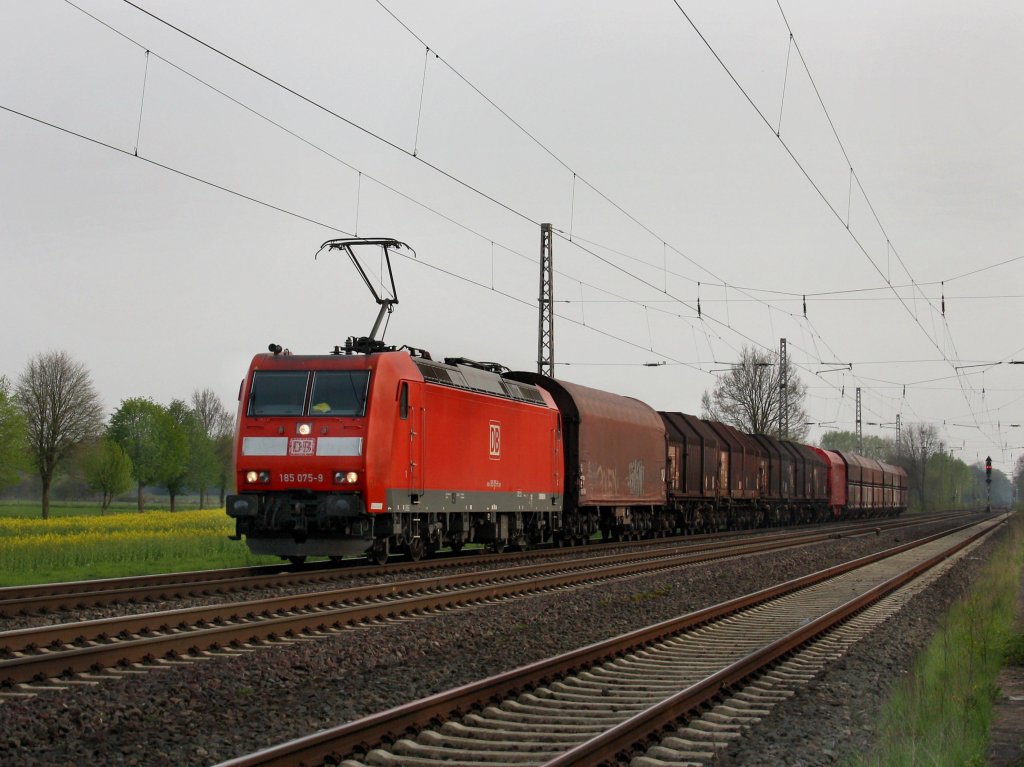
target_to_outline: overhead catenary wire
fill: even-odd
[[[652,303],[650,302],[646,302],[641,300],[636,302],[639,306],[644,307],[645,307],[645,312],[647,311],[646,307],[647,307]],[[746,299],[738,298],[734,295],[730,296],[729,300],[735,301],[742,300],[748,300]],[[666,286],[657,286],[658,288],[667,293]],[[728,322],[727,322],[723,325],[731,330],[735,330],[734,329],[730,327]],[[244,197],[247,199],[253,199],[255,198],[251,198],[246,195],[238,195]],[[279,210],[282,210],[276,206],[270,205],[268,206],[274,208]],[[133,3],[127,3],[130,5],[137,8],[139,7]],[[889,299],[887,300],[898,300],[898,297],[894,297]],[[768,306],[769,312],[769,316],[771,316],[771,306]],[[398,192],[392,188],[392,192],[393,191],[399,194],[403,194],[400,192]],[[232,190],[228,190],[226,191],[231,191],[232,194],[238,194]],[[576,239],[577,237],[574,232],[573,234],[573,238]],[[213,186],[218,186],[218,188],[222,188],[215,184],[210,184]],[[795,315],[787,313],[787,314],[792,317]],[[421,92],[421,104],[422,102],[422,90]],[[203,183],[210,183],[204,180],[203,180]],[[175,172],[179,172],[174,169],[168,168],[171,170],[175,170]],[[998,265],[992,265],[994,266],[988,268],[993,268]],[[523,254],[516,254],[522,257],[525,257],[521,255]],[[267,204],[260,201],[258,201],[262,204]],[[415,202],[417,202],[417,204],[421,204],[417,201],[413,200]],[[446,219],[451,221],[452,219],[445,217],[448,218]],[[444,65],[448,66],[446,61]],[[859,179],[857,179],[859,185],[860,182]],[[586,183],[585,181],[581,181],[581,183]],[[722,284],[725,285],[725,283],[723,280]],[[712,301],[715,299],[710,299],[708,300]],[[596,289],[601,290],[601,287]],[[158,165],[160,164],[158,163],[153,163]],[[443,214],[439,213],[439,215],[445,215]],[[967,275],[960,275],[963,276],[969,276]],[[583,283],[581,281],[581,287]],[[182,174],[185,175],[190,175],[188,174]],[[361,179],[359,181],[361,184]],[[408,198],[406,199],[412,199],[410,198],[406,197]],[[666,270],[666,275],[667,273],[667,268]],[[342,231],[340,230],[335,230],[338,231]],[[203,179],[199,179],[197,180],[201,180]],[[666,245],[666,249],[667,251],[667,247]],[[190,34],[189,37],[191,37]],[[429,48],[426,49],[429,50]],[[675,250],[675,248],[672,249]],[[802,53],[801,56],[802,58]]]
[[[859,249],[882,278],[886,280],[886,276],[848,224],[849,216],[845,220],[801,161],[796,156],[786,141],[777,133],[766,116],[699,28],[682,6],[678,0],[671,0],[733,83],[764,123],[769,128],[799,170],[836,218],[847,230]],[[941,348],[927,332],[916,316],[901,299],[902,303],[918,325],[933,344],[941,352]],[[855,174],[845,149],[840,140],[840,146],[849,166],[851,175],[851,185]],[[838,134],[830,116],[825,110],[829,123],[838,140]],[[804,61],[798,43],[793,41],[799,56]],[[820,101],[820,95],[815,84],[814,89]]]
[[[151,51],[142,43],[127,35],[69,0],[65,2],[140,49],[146,51],[147,61],[150,54],[169,66],[264,121],[354,172],[357,173],[357,202],[355,220],[355,232],[358,232],[358,225],[363,176],[391,192],[452,224],[457,226],[481,239],[490,242],[493,250],[495,242],[487,235],[426,204],[360,169],[247,104],[192,72],[162,56]],[[560,275],[611,295],[616,294],[581,280],[573,275],[559,271]],[[535,263],[536,259],[528,256],[506,245],[498,243],[499,247],[514,255]],[[643,301],[620,298],[623,300],[642,306]]]
[[[871,202],[840,138],[834,122],[828,111],[793,32],[779,3],[779,10],[782,15],[790,36],[790,48],[787,54],[786,77],[788,81],[789,55],[795,50],[812,84],[816,95],[849,168],[848,210],[845,222],[848,232],[864,255],[892,290],[891,282],[888,272],[883,273],[856,235],[850,228],[850,206],[852,199],[854,181],[865,200],[877,225],[886,237],[887,247],[887,259],[890,251],[895,255],[906,273],[911,277],[911,285],[916,291],[921,290],[907,268],[900,254],[891,246],[891,242]],[[658,237],[654,231],[642,223],[634,216],[623,209],[600,190],[595,189],[572,168],[535,136],[527,130],[448,62],[441,58],[444,64],[458,77],[496,109],[567,170],[573,174],[572,210],[574,219],[576,181],[580,180],[649,234]],[[747,94],[745,90],[686,14],[676,0],[675,4],[691,24],[746,98],[766,123],[771,127],[767,120]],[[894,291],[891,300],[899,301],[911,315],[915,322],[949,364],[953,363],[935,339],[935,333],[929,334],[918,318],[916,312],[911,312],[904,298]],[[839,219],[839,214],[831,205],[820,188],[789,148],[785,141],[782,142],[790,156],[822,198]],[[385,5],[381,0],[377,0],[379,5],[422,45],[427,46],[426,42]],[[775,132],[780,141],[781,124],[785,93],[780,105],[779,122]],[[570,242],[577,241],[579,237],[570,222],[568,238]],[[683,257],[706,272],[711,273],[707,269],[684,254],[680,252]],[[665,281],[663,289],[667,295],[667,279],[668,271],[666,263],[664,267]],[[804,298],[803,313],[806,319],[806,298]],[[735,331],[727,317],[726,326]],[[922,298],[930,305],[929,299],[922,294]],[[698,302],[698,317],[700,311]],[[662,239],[663,247],[666,242]]]
[[[566,171],[572,174],[572,186],[570,224],[566,237],[570,243],[580,239],[573,227],[577,181],[585,185],[617,211],[661,244],[665,253],[670,248],[680,257],[724,284],[723,280],[700,263],[669,243],[650,227],[624,208],[607,194],[593,185],[576,170],[563,160],[549,147],[486,94],[433,48],[381,0],[376,0],[377,4],[389,14],[418,44],[431,49],[438,61],[444,64],[453,74],[525,135]],[[661,289],[667,294],[667,283]]]
[[[146,9],[129,0],[121,0],[126,4],[216,54],[228,60],[259,78],[287,92],[296,98],[395,150],[420,163],[453,182],[486,199],[510,213],[538,227],[540,222],[464,180],[450,173],[376,132],[348,118],[317,101],[273,78],[199,38]],[[96,19],[69,0],[63,1]]]
[[[838,221],[844,225],[849,235],[863,255],[882,278],[888,281],[888,277],[871,256],[860,239],[850,227],[850,213],[848,208],[845,220],[803,164],[796,156],[786,140],[775,130],[766,116],[715,49],[678,0],[671,1],[764,124],[772,131],[788,155]],[[852,198],[852,185],[855,178],[864,199],[887,243],[887,255],[890,248],[913,283],[913,278],[898,251],[891,244],[891,240],[853,168],[853,164],[840,138],[834,122],[826,106],[790,24],[782,9],[781,2],[777,0],[779,10],[806,73],[849,168],[850,176],[850,189],[848,201]],[[904,308],[919,328],[950,366],[955,366],[956,353],[952,360],[937,341],[934,333],[929,333],[915,312],[896,294]],[[972,410],[970,399],[965,389],[964,398],[968,408]],[[934,306],[926,299],[927,304],[934,310]],[[975,416],[975,424],[980,428],[980,424]]]
[[[426,205],[359,169],[249,106],[191,72],[148,49],[142,44],[81,8],[69,0],[65,2],[120,36],[178,71],[311,147],[358,173],[360,188],[363,175],[387,189],[483,239],[487,236]],[[244,194],[202,178],[178,170],[170,166],[153,161],[141,155],[131,154],[139,159],[180,174],[238,196],[264,205],[282,213],[314,223],[341,234],[352,235],[353,233]],[[7,111],[119,152],[129,154],[120,148],[9,108],[0,106]],[[593,332],[641,349],[646,347],[595,327],[583,325]],[[436,270],[476,286],[476,282],[450,271],[435,267]],[[511,248],[500,246],[511,253],[531,261],[536,261]],[[593,288],[614,296],[603,288],[587,284]],[[511,294],[494,291],[507,297]],[[516,299],[521,302],[532,306],[532,303]],[[574,280],[578,279],[571,275],[564,275]],[[561,317],[572,322],[573,318]],[[690,363],[678,362],[693,367]]]
[[[332,110],[309,97],[265,74],[225,52],[129,0],[123,0],[123,2],[200,45],[232,62],[258,77],[284,90],[292,95],[372,137],[382,142],[388,146],[422,163],[449,179],[478,194],[508,211],[533,224],[540,226],[538,222],[526,214],[500,201],[476,187],[464,181],[433,164],[425,161],[420,157],[378,134]],[[582,178],[580,180],[628,218],[653,236],[658,236],[651,230],[609,198]],[[144,46],[87,11],[81,8],[70,0],[63,0],[68,4],[107,27],[119,35],[140,47]],[[458,75],[479,94],[511,120],[505,112],[498,107],[480,91],[463,77]],[[673,246],[674,251],[699,267],[708,271]],[[435,51],[431,51],[437,59],[451,68],[445,60]],[[430,46],[414,35],[418,41],[430,51]],[[622,270],[628,276],[636,278],[630,271]],[[750,342],[760,346],[756,341],[744,336]],[[203,81],[190,73],[186,73],[198,80]],[[554,156],[552,152],[545,147],[545,151]],[[541,142],[529,135],[541,146]],[[185,72],[183,68],[173,65],[180,70]],[[736,329],[730,328],[734,333]],[[724,325],[729,328],[728,323]]]
[[[290,93],[320,108],[341,120],[368,133],[374,137],[380,139],[390,146],[406,153],[406,154],[410,154],[408,151],[403,149],[392,143],[375,133],[367,130],[355,123],[322,106],[302,95],[290,88],[279,83],[275,80],[259,72],[253,68],[243,63],[214,47],[200,40],[194,36],[182,30],[176,26],[167,22],[133,3],[128,0],[123,0],[129,5],[141,11],[172,28],[180,33],[213,51],[221,55],[249,71],[250,71],[257,75],[278,86],[283,88]],[[709,317],[710,320],[719,324],[742,337],[749,342],[756,346],[760,346],[769,351],[768,347],[763,346],[755,340],[747,335],[740,332],[735,328],[731,326],[731,322],[727,319],[724,323],[712,317]],[[593,190],[605,199],[617,209],[623,212],[630,219],[650,233],[655,236],[653,231],[639,222],[636,218],[622,209],[603,193],[596,189]],[[718,277],[678,249],[662,241],[665,248],[670,247],[678,254],[688,261],[689,261],[717,279],[721,279]],[[80,8],[69,0],[64,1],[98,21],[105,26],[111,29],[127,39],[131,39],[125,35],[99,19]],[[466,184],[462,184],[493,202],[497,202],[495,199],[477,189],[476,187]],[[172,64],[176,68],[194,78],[205,84],[209,87],[213,87],[193,74],[176,65]],[[446,172],[430,163],[424,163],[432,168],[436,169],[445,176],[457,181],[458,180]],[[237,100],[224,93],[218,89],[214,88],[216,90],[221,93],[236,103],[240,103]],[[621,270],[626,274],[636,280],[636,275],[631,272],[625,270]],[[283,126],[279,126],[286,130],[291,134],[301,139],[298,135]],[[527,220],[531,220],[531,223],[536,223],[526,215],[515,211],[522,217],[527,218]],[[641,281],[650,287],[655,288],[657,287],[644,280]],[[514,210],[510,207],[501,203],[497,203],[508,210]],[[716,334],[716,338],[724,343],[724,339],[720,335]],[[443,59],[435,53],[435,57],[443,61]],[[574,185],[575,183],[575,178],[578,178],[578,174],[574,173]],[[140,43],[133,40],[131,41],[142,47]],[[739,353],[736,349],[730,346],[734,352]],[[581,179],[583,183],[587,183],[588,186],[592,186],[584,180]],[[425,49],[429,50],[429,46],[424,44]],[[590,251],[595,257],[600,257],[591,251]],[[401,193],[398,194],[403,194],[403,196],[408,198],[408,196]],[[415,159],[422,161],[420,157]],[[445,66],[449,66],[445,61]],[[484,236],[477,233],[480,237]],[[480,91],[474,87],[474,90]],[[796,315],[790,314],[791,317]],[[550,151],[545,147],[546,151]],[[493,104],[489,99],[487,100]],[[250,111],[256,111],[250,109]],[[502,111],[503,114],[507,114]],[[724,281],[722,285],[725,285]],[[708,340],[710,344],[710,338]],[[306,143],[311,143],[307,141]],[[450,218],[446,217],[450,220]],[[705,333],[706,335],[706,328]]]
[[[352,236],[352,233],[336,226],[287,209],[182,170],[124,149],[120,147],[20,111],[0,103],[0,110],[101,147],[191,180],[278,212],[343,235]]]
[[[436,59],[440,61],[453,72],[478,94],[521,130],[546,152],[553,157],[564,167],[572,172],[574,176],[573,184],[575,189],[575,183],[577,178],[589,187],[628,218],[653,236],[657,237],[656,233],[619,205],[604,193],[579,176],[578,172],[573,170],[545,145],[531,133],[524,128],[519,122],[515,120],[504,110],[497,106],[497,104],[487,96],[438,54],[433,52]],[[159,17],[134,3],[129,0],[124,0],[125,3],[137,9],[204,46],[227,58],[242,67],[286,90],[300,98],[322,109],[367,133],[402,151],[406,151],[375,133],[339,115],[287,86],[283,85],[277,81],[232,57],[219,49],[201,40]],[[483,195],[494,202],[525,217],[525,215],[500,202],[471,185],[456,178],[442,169],[430,163],[426,163],[432,168],[452,179]],[[432,52],[430,46],[417,35],[389,9],[383,3],[378,0],[378,4],[410,34],[419,42],[424,46],[427,56]],[[694,27],[698,34],[729,74],[729,75],[744,94],[761,117],[767,124],[767,120],[750,98],[742,87],[708,43],[699,30]],[[854,174],[853,168],[845,149],[842,145],[830,115],[825,111],[834,134],[842,149],[844,156],[849,162],[851,173],[851,180]],[[810,73],[802,53],[789,25],[783,13],[783,17],[793,39],[793,44],[810,78]],[[859,240],[855,236],[853,237],[864,254],[876,269],[881,273],[877,266],[863,247]],[[673,248],[678,253],[686,259],[703,270],[707,271],[705,267],[693,260],[677,249]],[[824,102],[816,85],[811,78],[816,93],[823,109],[825,108]],[[693,26],[693,23],[682,8],[677,1],[676,3],[678,8]],[[812,178],[804,171],[812,185],[821,192]],[[789,152],[793,159],[797,164],[803,170],[802,166],[796,158]],[[872,212],[881,228],[881,224],[872,206]],[[858,178],[857,182],[863,193],[863,188]],[[906,308],[906,305],[897,294],[897,297]],[[920,327],[920,322],[914,314],[915,320]],[[421,109],[422,107],[422,91],[421,93]],[[779,7],[780,13],[782,12],[781,5]],[[943,351],[936,345],[940,352]],[[424,72],[424,82],[425,80],[425,67]],[[924,330],[923,325],[920,329]],[[870,207],[870,199],[868,203]]]
[[[0,104],[0,110],[28,120],[125,156],[173,173],[283,214],[343,235],[353,236],[353,234],[337,226],[304,215],[170,166],[130,152],[124,149]],[[447,269],[427,262],[421,258],[415,259],[399,251],[399,257],[407,258],[410,262],[444,274],[449,277],[495,293],[531,309],[535,308],[534,302],[497,289]],[[585,326],[590,331],[645,352],[652,351],[646,346],[593,326]],[[677,359],[660,351],[656,352],[677,364],[689,367],[700,372],[705,372],[691,362]],[[560,319],[583,326],[580,322],[571,317],[559,315]]]
[[[352,236],[352,232],[267,202],[165,164],[150,159],[135,152],[130,153],[121,148],[0,104],[0,109],[122,154],[127,155],[247,200],[263,205],[276,211],[323,227],[337,233]],[[346,162],[329,153],[290,130],[234,98],[190,72],[157,54],[152,54],[175,69],[194,79],[235,103],[309,145],[359,173],[360,184],[363,173]],[[69,0],[64,0],[70,5],[145,51],[149,56],[152,52],[140,43],[84,10]],[[583,325],[590,331],[644,351],[649,348],[596,327]],[[414,261],[448,276],[479,287],[488,287],[455,272],[420,261]],[[533,303],[516,297],[499,290],[493,292],[533,308]],[[381,185],[411,201],[420,204],[416,200],[372,177],[366,176]],[[443,214],[437,213],[447,220],[463,227],[482,238],[486,237]],[[671,358],[674,362],[699,370],[700,368],[682,360]],[[572,317],[561,317],[561,319],[578,324]],[[506,248],[510,252],[520,256],[516,251]]]

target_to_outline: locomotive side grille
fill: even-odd
[[[503,384],[509,395],[514,398],[539,404],[543,404],[544,400],[535,388],[525,386],[507,380],[503,380]]]
[[[415,360],[416,365],[420,370],[426,380],[447,385],[453,385],[454,383],[448,369],[419,360]]]
[[[543,398],[535,387],[507,380],[492,372],[468,368],[464,366],[455,367],[443,366],[426,360],[416,359],[414,361],[426,381],[455,388],[485,393],[540,405],[545,405]]]

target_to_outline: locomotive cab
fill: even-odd
[[[366,448],[372,370],[369,357],[309,357],[265,354],[255,357],[241,392],[235,450],[235,477],[238,494],[227,498],[227,513],[236,520],[236,536],[245,535],[254,553],[268,553],[298,559],[310,554],[333,555],[362,552],[366,543],[339,547],[339,539],[365,539],[372,536],[366,513]]]

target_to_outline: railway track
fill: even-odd
[[[415,767],[496,764],[556,767],[630,763],[635,767],[653,767],[664,764],[701,764],[713,759],[716,743],[734,735],[723,719],[737,728],[758,718],[787,694],[785,689],[814,673],[812,664],[826,661],[885,617],[882,601],[923,573],[992,532],[1000,520],[987,520],[903,545],[609,640],[405,705],[269,749],[222,763],[220,767],[339,764],[349,767],[404,765]]]
[[[110,605],[133,604],[188,598],[202,598],[268,589],[315,587],[341,580],[423,573],[445,567],[507,565],[539,556],[566,557],[575,555],[580,549],[542,549],[500,554],[479,553],[420,561],[395,562],[386,566],[349,565],[341,568],[335,562],[318,562],[298,566],[278,565],[166,574],[0,588],[0,618],[55,612],[66,612]],[[758,533],[765,540],[810,532],[827,537],[831,535],[855,535],[876,529],[889,530],[943,519],[938,514],[921,517],[853,522],[805,530],[793,529]],[[616,547],[628,550],[676,542],[680,545],[705,546],[715,542],[725,545],[734,538],[751,535],[750,531],[616,543]]]
[[[14,692],[19,684],[59,679],[110,668],[129,668],[134,664],[156,664],[188,656],[196,657],[245,651],[260,643],[320,636],[372,621],[478,605],[489,601],[535,595],[548,591],[670,569],[718,559],[768,552],[821,541],[837,534],[830,528],[827,532],[807,531],[800,535],[762,536],[750,541],[714,541],[696,547],[692,544],[590,557],[567,562],[551,562],[315,592],[52,625],[0,632],[0,686]]]

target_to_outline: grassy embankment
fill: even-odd
[[[252,556],[243,541],[232,541],[227,538],[234,530],[234,524],[221,509],[182,512],[150,511],[141,514],[127,509],[118,509],[101,516],[95,504],[53,504],[49,520],[41,520],[39,505],[0,502],[0,586],[230,567],[280,562],[277,558]]]
[[[943,618],[938,632],[918,659],[911,675],[897,685],[881,716],[879,742],[872,754],[853,760],[854,767],[920,765],[935,767],[984,767],[993,701],[998,694],[997,676],[1003,663],[1024,664],[1024,637],[1014,631],[1014,613],[1024,556],[1024,514],[1018,512],[1011,518],[1007,535],[966,597],[957,602]]]

